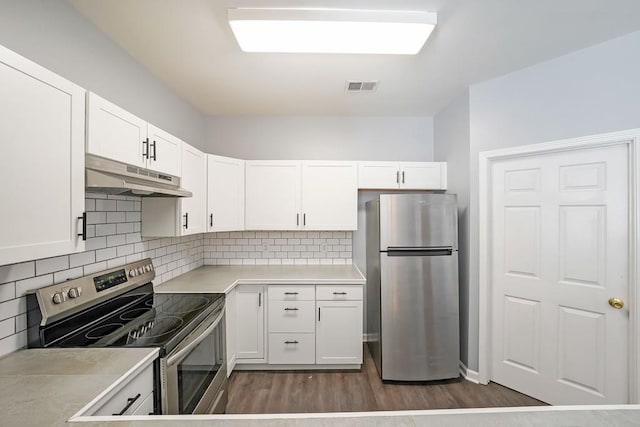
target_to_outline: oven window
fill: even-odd
[[[222,333],[225,328],[217,327],[214,331],[189,353],[177,367],[178,384],[179,392],[179,414],[190,414],[192,413],[211,384],[216,374],[221,367],[223,362]]]

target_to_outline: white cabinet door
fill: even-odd
[[[237,334],[237,322],[236,289],[234,288],[225,295],[225,316],[226,338],[227,372],[227,376],[230,376],[235,366],[237,358],[236,348]]]
[[[197,149],[185,143],[182,143],[182,164],[183,174],[181,183],[182,187],[192,192],[192,197],[178,198],[154,197],[143,197],[141,208],[142,219],[141,224],[141,234],[145,237],[175,237],[205,232],[206,194],[206,155]]]
[[[363,306],[362,301],[317,301],[316,318],[316,364],[362,364]]]
[[[400,180],[399,162],[377,161],[373,162],[359,162],[358,171],[358,187],[361,189],[398,189]]]
[[[246,161],[246,230],[292,230],[297,229],[301,226],[300,209],[300,175],[301,165],[299,161]]]
[[[400,162],[400,188],[410,190],[414,189],[417,190],[428,189],[435,190],[446,189],[446,163],[434,162]]]
[[[0,190],[0,199],[3,207],[0,211],[0,265],[70,253],[84,250],[84,242],[76,235],[81,231],[82,223],[78,219],[84,211],[84,128],[85,90],[32,62],[0,46],[0,180],[3,184]]]
[[[149,154],[147,162],[147,168],[152,170],[169,174],[176,176],[181,176],[182,168],[182,141],[176,137],[148,123],[147,130],[147,135],[149,146]]]
[[[87,152],[96,155],[116,160],[140,167],[146,167],[146,161],[148,146],[145,142],[147,135],[147,122],[93,93],[89,93],[87,111]]]
[[[189,198],[180,198],[181,210],[181,235],[187,235],[205,232],[206,194],[206,155],[199,150],[183,142],[182,159],[182,187],[192,192],[193,196]]]
[[[244,182],[245,170],[244,161],[237,159],[212,155],[207,155],[208,162],[207,171],[207,202],[208,206],[207,213],[207,230],[211,232],[222,231],[235,231],[244,229],[244,220],[245,186]]]
[[[236,306],[237,310],[236,323],[237,338],[236,343],[236,353],[239,364],[244,359],[252,359],[253,362],[258,359],[265,360],[265,312],[264,307],[266,300],[264,293],[266,287],[255,285],[241,285],[236,288]]]
[[[357,230],[358,177],[357,163],[353,162],[330,161],[302,161],[302,225],[304,230]]]

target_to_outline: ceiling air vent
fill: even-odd
[[[378,83],[377,81],[347,81],[346,91],[349,92],[364,92],[362,91],[368,92],[375,91],[377,87]]]

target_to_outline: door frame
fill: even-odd
[[[640,288],[639,284],[640,274],[638,270],[640,263],[640,196],[638,192],[640,188],[640,176],[638,168],[640,164],[640,128],[623,131],[594,135],[489,151],[479,152],[479,330],[479,364],[478,375],[480,384],[488,384],[492,376],[492,335],[491,278],[491,257],[492,231],[489,221],[492,215],[491,208],[491,173],[493,162],[500,160],[510,159],[622,144],[627,145],[629,150],[628,166],[629,174],[629,228],[630,232],[629,249],[629,403],[640,403]]]

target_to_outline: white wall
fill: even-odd
[[[0,0],[0,44],[22,55],[44,67],[85,88],[98,94],[159,127],[200,148],[205,148],[205,118],[194,108],[171,92],[148,70],[143,67],[81,15],[67,1],[55,0]]]
[[[469,368],[476,370],[478,366],[478,188],[478,153],[483,151],[640,127],[640,31],[579,51],[485,82],[471,86],[470,91],[470,250],[469,316],[471,328],[469,332]]]
[[[456,194],[458,204],[459,290],[460,316],[460,357],[462,362],[468,366],[469,340],[470,321],[469,316],[469,186],[470,152],[469,105],[469,91],[467,89],[434,117],[434,160],[439,161],[446,161],[448,168],[448,192]]]
[[[330,117],[326,116],[306,117],[209,117],[207,127],[207,150],[220,155],[250,159],[353,160],[405,160],[428,161],[433,159],[433,121],[431,117]]]

